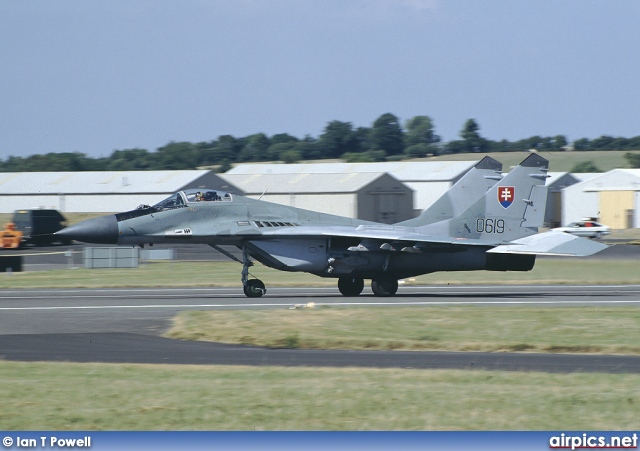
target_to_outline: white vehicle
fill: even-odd
[[[581,221],[573,222],[566,226],[552,229],[551,230],[565,232],[574,235],[584,237],[598,238],[611,233],[611,228],[595,221],[591,218],[583,218]]]

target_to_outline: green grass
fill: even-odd
[[[640,375],[587,373],[561,374],[445,370],[298,368],[210,366],[192,366],[0,362],[0,395],[3,401],[0,413],[0,429],[5,430],[586,430],[629,430],[637,428],[640,397]]]
[[[139,268],[127,269],[66,269],[42,271],[27,271],[19,273],[0,273],[0,288],[58,288],[81,287],[117,287],[184,286],[241,287],[240,279],[241,265],[233,262],[202,262],[169,261],[142,264]],[[439,272],[405,280],[406,284],[447,285],[472,284],[640,284],[640,260],[608,260],[568,258],[564,259],[539,259],[531,272],[500,272],[482,271],[460,272]],[[254,276],[263,280],[267,286],[337,286],[336,279],[318,277],[303,273],[280,272],[257,264],[250,270]]]
[[[391,310],[385,307],[368,307],[350,308],[328,307],[280,310],[183,311],[174,320],[174,325],[165,335],[174,338],[254,345],[279,348],[408,350],[511,352],[519,351],[621,354],[640,354],[640,343],[637,332],[640,328],[640,310],[636,307],[546,307],[465,305],[451,306],[398,307]]]

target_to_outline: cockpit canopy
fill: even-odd
[[[145,205],[139,205],[136,210],[115,214],[118,222],[129,219],[168,210],[180,208],[195,204],[201,202],[231,202],[233,199],[230,193],[222,191],[207,189],[191,189],[180,191],[172,195],[153,206]]]
[[[153,206],[156,211],[160,211],[170,209],[183,207],[189,204],[200,202],[216,202],[223,201],[230,202],[232,199],[230,193],[216,190],[204,189],[188,189],[190,190],[181,191],[174,194]]]

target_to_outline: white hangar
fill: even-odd
[[[328,163],[306,164],[240,164],[224,174],[225,176],[242,174],[246,175],[267,174],[316,174],[320,175],[337,174],[370,173],[386,173],[409,188],[414,191],[414,200],[415,216],[430,206],[460,178],[474,166],[479,160],[473,161],[448,161],[426,162],[405,161],[395,162],[367,163]],[[324,182],[322,186],[328,186]]]
[[[394,223],[413,217],[413,191],[387,173],[364,172],[364,173],[260,173],[247,174],[232,173],[218,174],[221,178],[243,191],[247,197],[256,198],[275,203],[325,213],[386,223]]]
[[[588,175],[584,181],[562,189],[562,221],[563,225],[580,219],[584,217],[597,217],[601,222],[615,229],[640,228],[640,169],[615,169],[605,173],[596,175]],[[583,174],[576,174],[577,178]]]
[[[548,188],[548,191],[544,222],[546,227],[558,227],[562,225],[562,190],[569,186],[573,185],[582,181],[581,174],[574,174],[567,172],[550,172],[545,184]]]
[[[206,187],[215,188],[239,194],[238,190],[209,170],[183,170],[181,171],[136,171],[54,172],[0,173],[0,212],[7,213],[22,209],[52,208],[64,212],[100,212],[107,213],[131,210],[142,204],[153,205],[173,193],[182,189]]]

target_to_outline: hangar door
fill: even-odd
[[[609,226],[614,229],[626,229],[632,227],[628,218],[633,218],[635,205],[635,191],[600,191],[600,218],[602,223]]]

